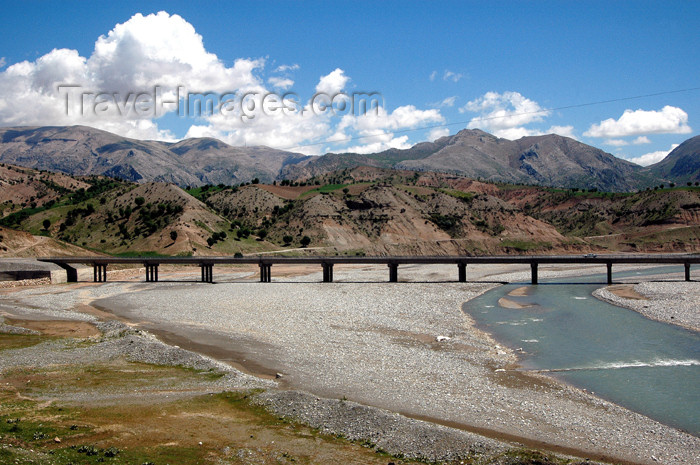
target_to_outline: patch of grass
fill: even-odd
[[[15,334],[10,334],[0,333],[0,350],[24,348],[33,346],[51,339],[50,337],[39,335]]]
[[[474,198],[476,194],[469,192],[465,192],[457,190],[451,189],[437,189],[441,192],[448,195],[463,201],[464,202],[470,204]]]
[[[312,189],[302,194],[299,198],[305,198],[316,193],[330,193],[349,186],[348,184],[326,184],[328,185],[321,186],[317,188]]]
[[[552,454],[534,450],[526,449],[512,449],[507,451],[500,457],[496,460],[491,461],[488,463],[497,463],[500,465],[557,465],[574,464],[572,460],[560,458]],[[587,463],[585,462],[574,462],[577,463]]]
[[[204,202],[209,197],[216,193],[220,192],[227,189],[232,189],[232,186],[216,185],[203,185],[205,186],[196,187],[189,189],[185,189],[185,193],[186,192],[199,200]]]

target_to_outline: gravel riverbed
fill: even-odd
[[[691,464],[700,462],[700,439],[661,424],[548,377],[516,370],[518,356],[479,330],[461,309],[464,302],[496,286],[492,281],[530,278],[526,269],[505,275],[503,267],[480,267],[469,271],[468,279],[482,278],[483,283],[428,282],[455,279],[456,268],[438,267],[401,267],[400,277],[413,283],[360,282],[386,280],[386,269],[336,270],[336,283],[320,283],[320,273],[276,281],[272,283],[240,282],[213,285],[175,282],[53,286],[16,291],[3,302],[6,308],[37,314],[48,311],[52,317],[72,317],[81,305],[94,304],[146,329],[164,333],[227,353],[245,369],[279,373],[281,390],[270,390],[265,402],[281,414],[294,416],[315,426],[332,428],[347,436],[386,441],[391,448],[422,451],[424,457],[449,458],[449,453],[479,453],[485,449],[497,451],[505,442],[520,441],[533,446],[545,444],[557,451],[585,457],[641,463]],[[581,274],[582,269],[540,269],[541,278]],[[456,427],[445,437],[445,426],[415,425],[405,416],[426,419]],[[411,435],[425,427],[434,432],[431,440],[421,442]],[[376,407],[377,424],[362,419],[369,414],[360,405]],[[390,412],[401,413],[402,428],[390,428],[395,417]],[[437,449],[428,447],[446,437],[454,437]],[[353,408],[338,408],[339,399],[347,399]],[[286,393],[290,390],[310,392],[314,395]],[[78,313],[88,320],[94,316]]]
[[[593,295],[610,303],[636,311],[651,319],[681,326],[696,331],[700,331],[700,282],[643,282],[633,285],[632,289],[644,299],[632,299],[619,296],[612,292],[607,288],[602,288],[595,291]]]

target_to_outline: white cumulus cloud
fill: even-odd
[[[181,16],[160,12],[147,15],[137,14],[96,39],[93,52],[87,58],[72,49],[57,48],[32,61],[23,61],[0,69],[0,126],[83,124],[137,139],[175,140],[175,136],[169,130],[159,126],[162,115],[179,110],[176,104],[152,104],[154,112],[142,111],[149,106],[137,102],[137,96],[176,102],[190,92],[213,98],[216,111],[195,114],[183,113],[184,100],[180,101],[180,116],[190,119],[186,137],[216,137],[235,145],[261,145],[315,154],[330,144],[336,151],[345,150],[349,138],[358,140],[357,151],[410,146],[408,136],[397,132],[444,120],[438,109],[421,110],[411,105],[401,106],[389,112],[381,100],[366,114],[317,110],[311,103],[313,91],[333,96],[346,89],[351,80],[340,67],[320,76],[316,87],[309,89],[307,100],[295,94],[295,101],[281,102],[271,90],[285,91],[295,84],[291,73],[299,68],[299,64],[284,64],[274,68],[272,76],[265,76],[266,59],[239,58],[228,64],[205,48],[202,36]],[[246,95],[253,95],[246,102],[253,106],[246,111],[239,100]],[[83,112],[79,111],[85,93],[92,94]],[[230,95],[232,104],[223,111],[218,106]]]
[[[394,132],[415,128],[427,124],[444,122],[444,118],[437,109],[421,110],[412,105],[405,105],[397,108],[389,114],[382,106],[375,112],[369,112],[359,116],[351,115],[345,115],[338,126],[338,130],[344,134],[348,130],[353,130],[359,135],[355,138],[361,143],[346,150],[361,153],[369,153],[394,148],[409,148],[408,136],[404,135],[396,137]]]
[[[609,138],[667,133],[680,134],[690,133],[692,129],[688,125],[688,114],[680,108],[666,105],[659,111],[649,110],[625,110],[618,120],[609,118],[591,126],[583,135],[590,137]]]
[[[342,69],[338,68],[327,75],[321,77],[316,87],[316,93],[324,93],[331,96],[337,94],[343,90],[344,90],[349,80]]]
[[[274,87],[280,89],[285,90],[290,88],[294,85],[294,81],[288,78],[280,77],[273,76],[268,79],[268,83]]]
[[[525,97],[517,92],[508,91],[501,94],[494,92],[487,92],[483,97],[470,101],[460,109],[460,112],[476,112],[482,115],[472,119],[469,124],[470,129],[478,127],[495,130],[508,129],[534,122],[543,121],[543,117],[549,115],[550,111],[544,109],[536,102]]]
[[[158,128],[156,103],[149,115],[139,115],[132,111],[124,115],[117,107],[118,101],[125,102],[139,94],[154,94],[156,85],[162,89],[164,99],[172,99],[179,85],[191,92],[222,92],[260,88],[262,80],[255,73],[264,67],[264,60],[239,59],[230,67],[225,66],[216,56],[205,50],[202,38],[187,21],[177,15],[161,12],[145,16],[138,13],[124,23],[118,24],[110,31],[97,39],[91,57],[81,57],[76,50],[55,49],[32,62],[25,61],[11,65],[0,74],[0,125],[85,124],[130,137],[149,139],[173,139],[171,132]],[[106,112],[96,102],[92,101],[81,110],[81,95],[86,93],[101,94],[116,99]],[[174,110],[174,106],[161,108],[161,113]],[[58,87],[64,85],[76,86],[69,89]],[[66,104],[67,97],[72,104]]]
[[[529,124],[543,121],[545,116],[549,116],[551,111],[543,108],[536,102],[523,96],[519,92],[507,91],[503,93],[488,92],[481,97],[471,101],[459,109],[460,113],[473,112],[481,115],[473,118],[468,122],[468,128],[480,128],[497,136],[513,140],[526,136],[544,134],[539,130],[524,127]],[[569,126],[552,126],[550,132],[565,133],[561,135],[571,136],[573,128]]]
[[[297,64],[294,64],[290,65],[282,65],[278,66],[275,70],[275,72],[281,73],[285,73],[290,71],[294,71],[300,69],[300,66]]]
[[[428,136],[428,140],[432,142],[442,137],[449,136],[450,132],[448,128],[434,128],[432,129],[431,129]]]
[[[658,162],[663,160],[668,154],[676,148],[680,144],[673,144],[669,150],[665,150],[648,153],[638,157],[622,157],[627,160],[642,166],[647,166]]]
[[[649,144],[651,143],[651,141],[648,137],[644,136],[640,136],[636,138],[632,141],[633,146],[634,145],[638,145]]]

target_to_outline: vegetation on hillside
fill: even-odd
[[[591,189],[558,189],[474,181],[458,176],[363,167],[343,170],[299,181],[285,180],[266,185],[257,181],[231,186],[220,184],[184,189],[161,183],[135,184],[104,177],[52,178],[53,174],[20,168],[31,192],[47,192],[39,199],[25,199],[9,208],[6,200],[0,225],[54,238],[96,251],[113,254],[137,253],[229,255],[279,250],[308,250],[324,254],[359,254],[420,253],[424,254],[549,253],[554,251],[619,250],[697,250],[700,245],[700,188],[693,186],[658,186],[635,193],[609,193]],[[0,177],[8,187],[13,184]],[[4,178],[18,175],[13,171]],[[650,235],[658,242],[652,245]]]

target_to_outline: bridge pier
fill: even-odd
[[[260,263],[259,265],[260,269],[260,282],[271,282],[271,264]]]
[[[323,282],[333,282],[333,264],[331,263],[322,263],[323,273]]]
[[[612,264],[611,262],[607,262],[606,264],[607,270],[607,284],[610,285],[613,283],[612,274]]]
[[[690,276],[691,278],[690,271],[691,263],[684,263],[685,277],[685,281],[690,281]]]
[[[201,266],[202,282],[213,283],[213,265],[207,264],[202,264],[201,263],[200,268]]]
[[[398,264],[396,263],[390,263],[388,264],[389,270],[389,282],[398,282]]]
[[[106,272],[107,268],[107,265],[95,264],[93,266],[94,282],[106,282],[107,280],[107,276]]]
[[[157,264],[154,265],[148,264],[145,265],[146,271],[146,282],[158,282],[158,269],[159,265]]]
[[[461,282],[466,282],[466,272],[467,264],[465,263],[458,263],[458,281]]]
[[[529,265],[531,265],[531,284],[533,285],[537,285],[538,283],[538,264],[537,262],[533,262]]]

